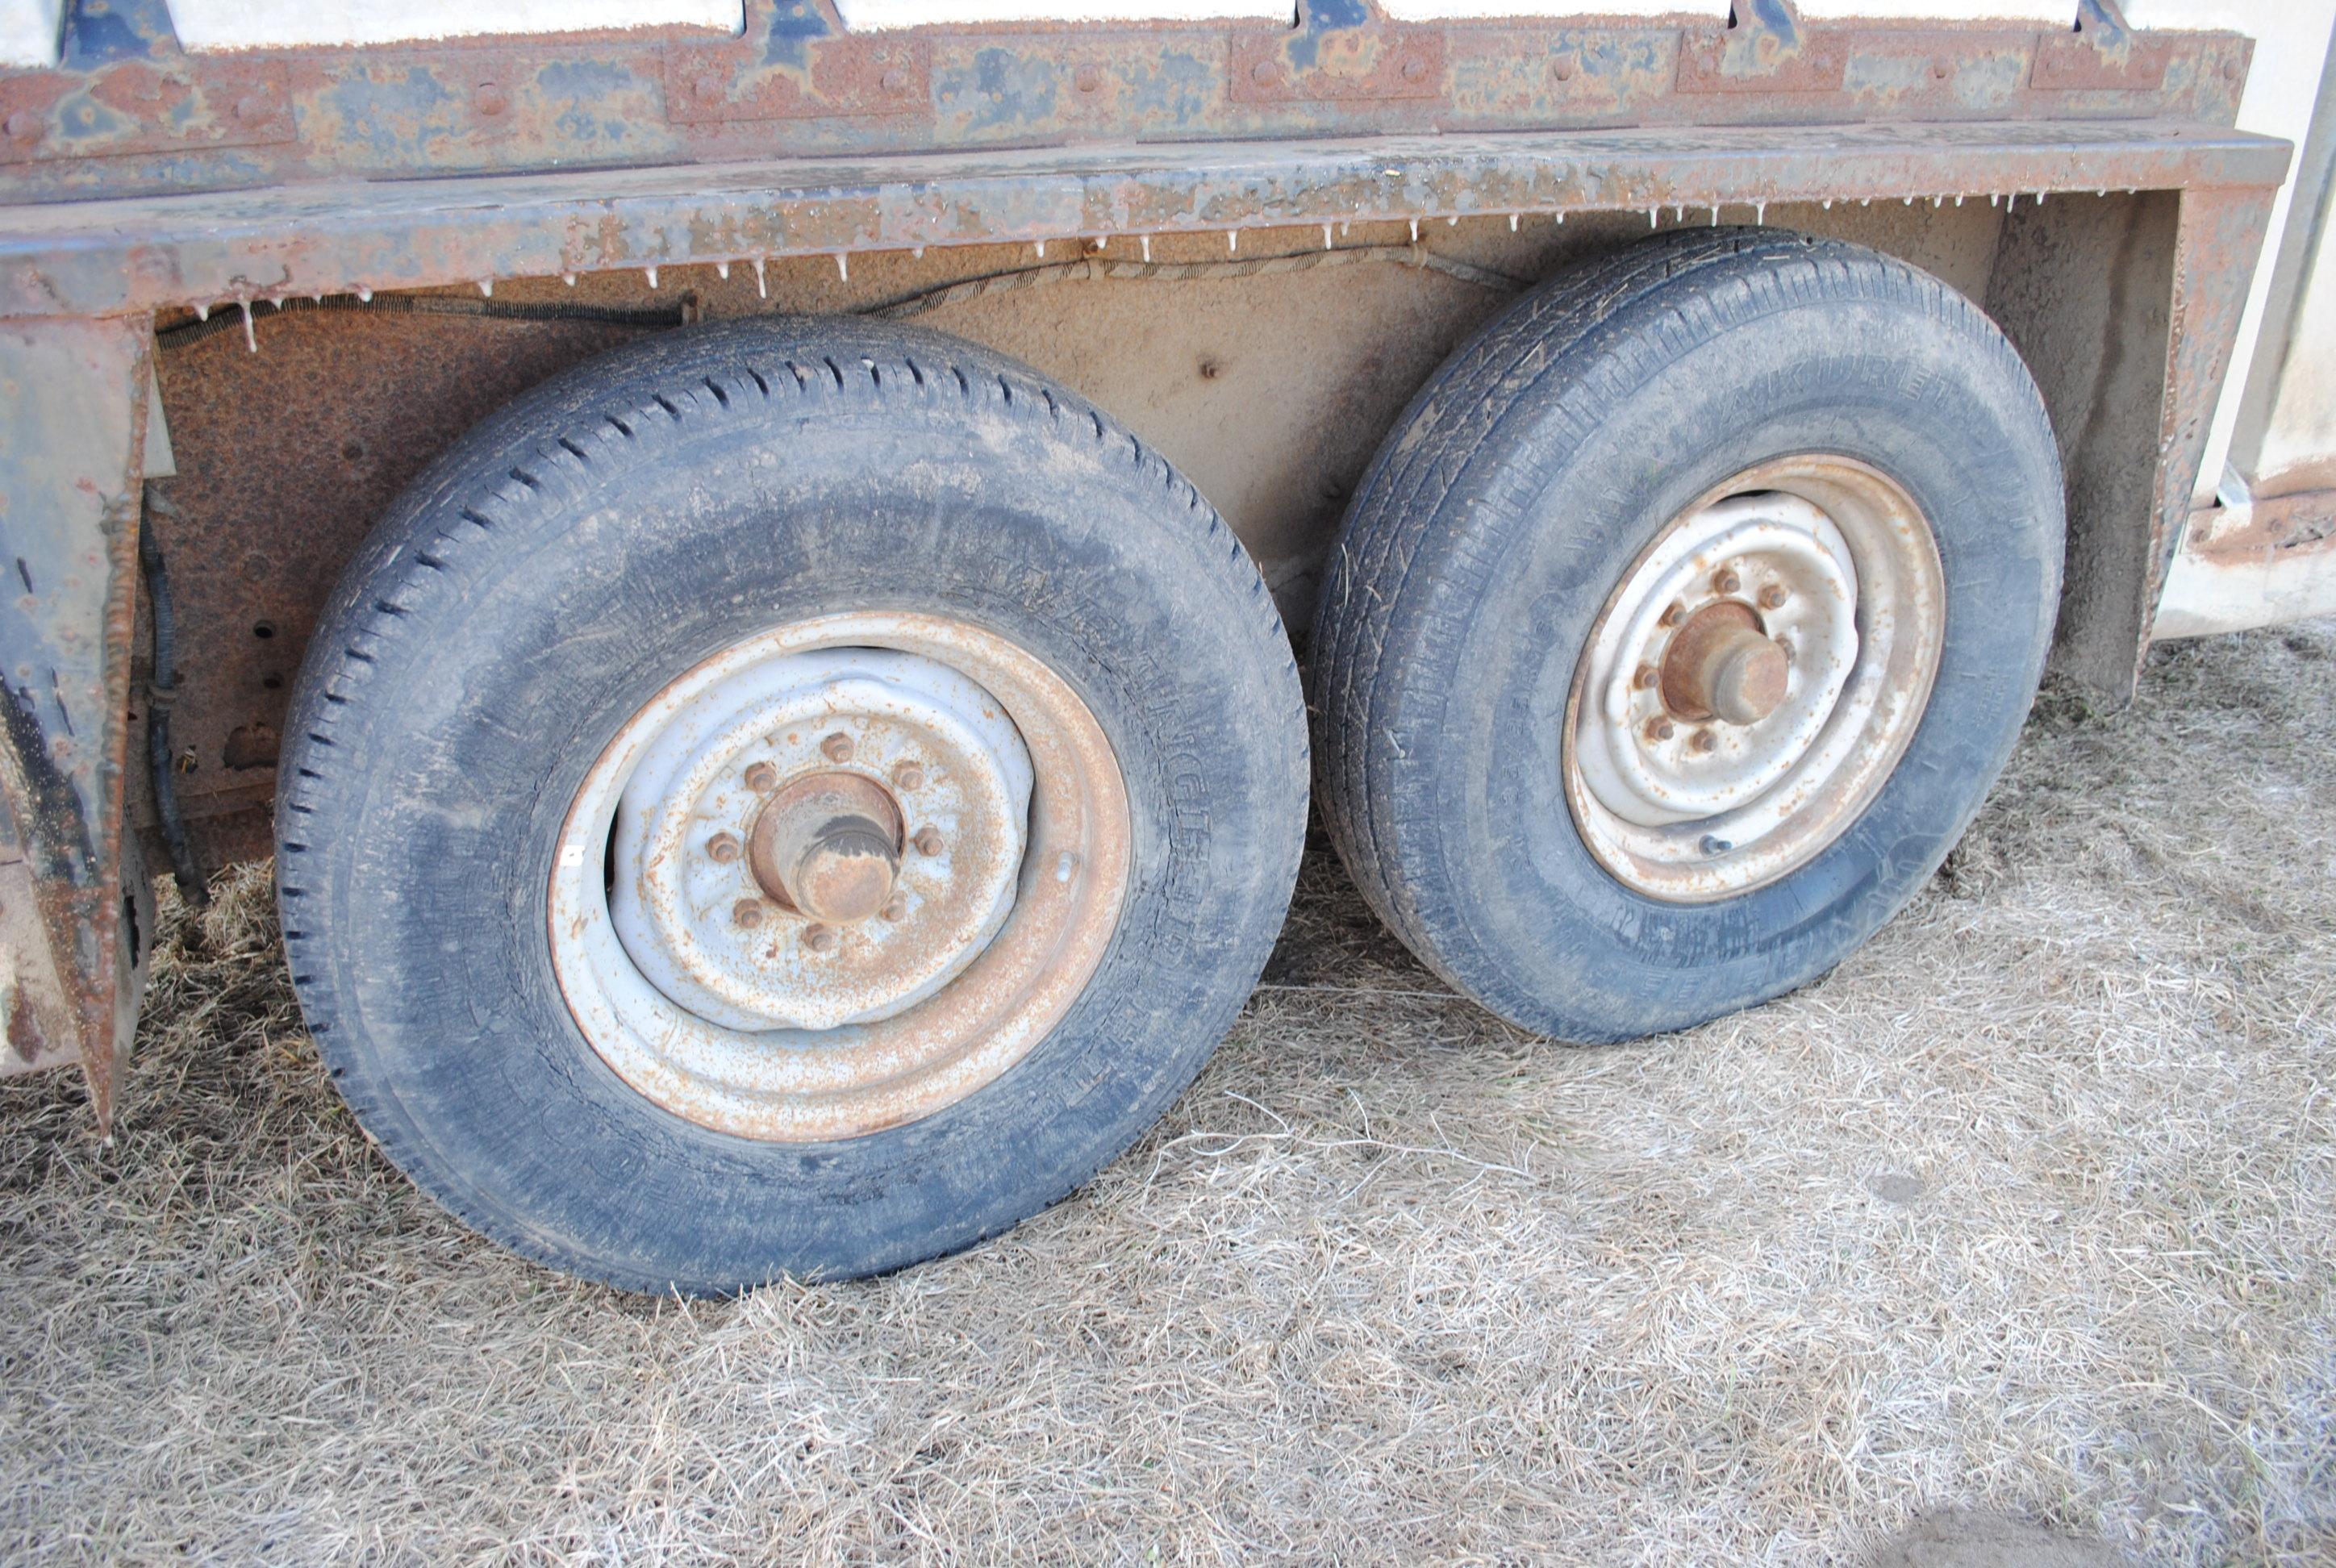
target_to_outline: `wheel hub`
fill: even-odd
[[[1014,726],[978,687],[939,663],[891,649],[812,652],[753,668],[707,688],[668,725],[626,786],[617,815],[610,913],[628,955],[658,990],[698,1017],[736,1030],[828,1029],[889,1018],[920,1000],[967,967],[1006,920],[1022,857],[1032,778],[1030,759]]]
[[[1886,777],[1924,707],[1943,632],[1943,584],[1927,522],[1894,482],[1854,460],[1811,455],[1752,469],[1667,525],[1615,588],[1577,667],[1563,749],[1567,800],[1593,854],[1628,886],[1679,902],[1728,896],[1781,876],[1838,837]]]

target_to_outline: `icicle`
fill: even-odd
[[[569,288],[576,287],[578,280],[578,276],[575,272],[569,271],[562,274],[562,281]]]
[[[1046,241],[1038,240],[1034,243],[1037,258],[1043,260],[1046,254]]]
[[[1714,203],[1711,208],[1711,227],[1716,228],[1719,225],[1720,214],[1719,204]]]
[[[2004,209],[2008,213],[2015,207],[2018,192],[2006,193],[2004,203]]]
[[[767,299],[764,258],[759,255],[752,260],[757,285],[758,297]]]
[[[2046,199],[2047,192],[2040,190],[2035,195],[2035,203],[2040,206]]]
[[[478,286],[482,296],[492,298],[493,290],[493,284],[492,278],[482,278],[478,280]]]
[[[249,297],[241,297],[238,301],[242,313],[242,322],[248,349],[252,353],[257,354],[256,332]]]
[[[1238,229],[1229,229],[1226,234],[1229,254],[1237,252],[1238,241]]]
[[[1417,218],[1413,218],[1409,223],[1410,234],[1412,243],[1416,245],[1419,242],[1419,223]]]
[[[1561,226],[1565,222],[1566,215],[1563,209],[1559,209],[1555,216],[1556,224]]]
[[[1326,221],[1322,226],[1323,248],[1327,251],[1333,248],[1332,229],[1331,224]]]
[[[1999,203],[2000,197],[1999,193],[1990,193],[1989,199],[1990,207],[1996,207]]]
[[[658,275],[657,268],[654,267],[648,267],[644,269],[647,285],[653,291],[658,287]]]
[[[726,259],[716,263],[717,277],[722,279],[726,280],[730,274],[730,264]]]
[[[1932,199],[1934,209],[1942,207],[1944,199],[1942,195],[1934,195]]]
[[[1455,214],[1447,218],[1447,225],[1451,227],[1456,227],[1460,218]]]
[[[1675,204],[1675,223],[1683,222],[1684,217],[1684,205]]]
[[[1341,220],[1339,224],[1339,233],[1342,238],[1347,236],[1350,231],[1350,220]]]
[[[210,311],[210,307],[207,304],[199,304],[194,307],[199,322],[207,321]]]
[[[1148,234],[1141,237],[1140,244],[1143,259],[1147,265],[1151,260],[1151,238]]]
[[[1513,233],[1518,231],[1521,220],[1521,213],[1512,212],[1510,216],[1510,227]]]
[[[837,252],[835,258],[839,269],[840,278],[845,281],[849,280],[848,259],[846,253]]]
[[[913,248],[911,253],[913,258],[921,259],[926,253],[926,246],[920,245]]]
[[[1959,193],[1955,196],[1955,204],[1959,207],[1964,204],[1964,197],[1962,194]]]
[[[1901,199],[1903,205],[1911,206],[1914,199],[1910,195]]]
[[[1756,226],[1765,225],[1765,200],[1755,202],[1756,220]]]
[[[370,303],[373,297],[374,292],[370,287],[361,286],[355,291],[355,296],[361,303]]]
[[[1650,230],[1659,227],[1659,208],[1651,207],[1649,209],[1650,227]]]
[[[1829,210],[1833,205],[1833,199],[1827,198],[1823,200],[1822,205],[1824,209]]]

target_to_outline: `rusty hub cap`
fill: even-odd
[[[769,633],[690,670],[628,723],[601,755],[570,810],[553,871],[552,959],[572,1015],[592,1047],[635,1087],[681,1116],[739,1135],[793,1140],[852,1136],[926,1115],[988,1082],[1035,1045],[1085,986],[1114,927],[1126,886],[1129,836],[1124,783],[1095,718],[1058,677],[1001,638],[941,618],[892,614],[831,618]]]
[[[1742,473],[1670,522],[1640,556],[1609,599],[1576,670],[1562,754],[1568,804],[1587,844],[1608,871],[1639,892],[1682,903],[1731,896],[1785,876],[1834,842],[1879,791],[1922,717],[1943,635],[1943,579],[1931,529],[1904,491],[1876,470],[1850,459],[1818,455],[1782,460]]]

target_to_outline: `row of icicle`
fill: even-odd
[[[1650,229],[1659,229],[1661,206],[1672,206],[1675,223],[1684,222],[1688,206],[1708,207],[1712,227],[1718,227],[1723,205],[1752,206],[1755,225],[1764,224],[1768,200],[1734,203],[1660,203],[1647,208]],[[239,296],[236,301],[241,310],[248,348],[255,354],[258,349],[251,296]],[[754,270],[759,297],[767,300],[766,256],[746,258]],[[1990,193],[1988,202],[2010,211],[2022,192]],[[841,278],[849,281],[848,253],[832,253]],[[658,288],[659,268],[647,265],[641,269],[651,290]],[[1229,254],[1238,253],[1240,229],[1224,230]],[[1144,262],[1151,262],[1152,234],[1139,236]],[[1411,242],[1420,243],[1422,219],[1408,219]],[[1323,249],[1333,249],[1332,222],[1322,222]],[[718,278],[728,279],[733,262],[724,259],[714,263]],[[1519,231],[1523,213],[1514,210],[1508,214],[1510,230]],[[482,278],[477,285],[482,296],[492,297],[493,279]],[[373,289],[361,287],[354,291],[359,301],[370,302]],[[1046,258],[1047,240],[1032,241],[1038,259]],[[208,320],[211,306],[206,304],[194,307],[198,319]],[[572,287],[579,278],[573,271],[561,274],[563,282]],[[1929,199],[1934,208],[1943,207],[1949,197],[1935,194]],[[1335,227],[1342,237],[1349,230],[1352,220],[1339,220]],[[1568,217],[1565,209],[1554,211],[1554,223],[1562,226]],[[2033,201],[2040,206],[2048,193],[2040,190],[2031,193]],[[1836,199],[1823,198],[1821,207],[1831,210]],[[1456,228],[1461,215],[1449,215],[1445,221]],[[1954,206],[1964,205],[1965,194],[1952,196]],[[921,258],[927,247],[913,247],[912,255]],[[280,307],[286,296],[271,296],[271,303]],[[1858,198],[1860,206],[1872,206],[1874,198]],[[1908,195],[1901,200],[1911,207],[1919,198]],[[2097,190],[2097,197],[2107,197],[2107,188]],[[2130,188],[2125,193],[2130,197],[2137,191]],[[322,294],[311,297],[321,301]]]

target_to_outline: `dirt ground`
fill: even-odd
[[[2336,622],[2156,650],[2136,708],[2104,718],[2050,691],[1975,833],[1910,911],[1831,978],[1792,998],[1681,1037],[1592,1051],[1533,1040],[1454,998],[1384,937],[1319,844],[1267,982],[1193,1091],[1132,1154],[1055,1212],[972,1253],[870,1284],[779,1288],[724,1306],[626,1299],[501,1256],[443,1216],[368,1148],[326,1086],[290,999],[260,867],[232,875],[209,914],[172,917],[118,1135],[101,1147],[69,1077],[0,1086],[0,1553],[13,1559],[314,1562],[1555,1558],[1621,1562],[1938,1561],[2023,1524],[2091,1539],[2053,1561],[2336,1562]]]

